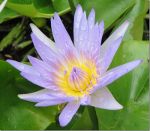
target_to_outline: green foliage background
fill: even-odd
[[[148,55],[148,37],[144,33],[149,30],[147,23],[148,0],[68,0],[14,0],[8,0],[7,4],[3,11],[0,14],[0,32],[1,36],[0,41],[0,64],[0,129],[14,130],[37,129],[43,130],[52,129],[63,130],[67,129],[76,130],[94,129],[99,130],[99,129],[106,130],[149,130],[149,104],[148,65],[149,60]],[[131,22],[128,30],[126,33],[121,46],[117,52],[110,68],[117,66],[136,59],[143,59],[144,62],[137,68],[108,86],[114,96],[124,107],[122,110],[116,111],[111,111],[89,107],[81,107],[69,125],[63,128],[60,127],[58,123],[58,116],[62,109],[63,105],[56,106],[45,108],[36,108],[33,103],[20,100],[17,96],[18,94],[23,93],[33,92],[40,89],[40,88],[27,81],[21,77],[18,71],[5,62],[5,59],[9,58],[18,60],[23,62],[27,62],[26,56],[30,54],[35,56],[36,54],[29,36],[31,30],[29,30],[29,23],[33,22],[52,39],[51,29],[49,25],[49,18],[53,16],[54,12],[58,12],[62,17],[64,23],[69,33],[72,32],[72,17],[75,7],[79,2],[87,13],[93,8],[95,9],[97,22],[98,21],[104,20],[105,24],[105,29],[104,40],[108,37],[110,33],[116,29],[123,21],[128,20]],[[14,56],[14,49],[16,53]]]

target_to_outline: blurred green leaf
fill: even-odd
[[[31,40],[27,40],[29,41],[25,41],[16,46],[16,48],[18,48],[22,49],[30,45],[32,42]]]
[[[0,24],[5,21],[15,18],[20,16],[17,12],[7,8],[8,7],[5,7],[0,14]]]
[[[95,120],[97,120],[97,118],[96,114],[94,114],[95,112],[93,111],[93,107],[89,107],[81,106],[80,107],[78,111],[75,115],[71,121],[68,125],[64,127],[60,127],[59,122],[52,123],[46,130],[87,130],[91,129],[89,130],[94,130],[98,129],[98,124]],[[93,113],[92,116],[93,114],[92,118],[94,119],[91,119],[91,115],[90,114],[91,113]],[[58,114],[57,119],[59,116]],[[89,109],[90,111],[90,113],[89,113]],[[95,118],[96,116],[96,119]]]
[[[85,109],[83,113],[80,117],[81,118],[77,120],[76,123],[75,122],[71,129],[72,130],[97,130],[98,128],[97,129],[98,125],[95,125],[99,123],[93,123],[95,122],[91,119],[91,115],[89,114],[92,113],[94,112],[90,109],[93,107],[85,107]],[[93,114],[93,117],[92,118],[93,118],[95,119],[94,120],[97,118],[94,118],[94,117],[95,117],[97,116]],[[92,112],[89,113],[89,110]],[[78,113],[77,115],[79,115]]]
[[[18,71],[11,67],[8,63],[1,61],[0,62],[0,110],[0,129],[3,130],[28,130],[26,129],[35,130],[33,129],[40,130],[45,129],[50,123],[54,122],[56,113],[57,113],[57,107],[40,108],[34,107],[33,103],[28,102],[21,100],[17,97],[18,94],[32,92],[37,90],[41,88],[32,84],[21,77]]]
[[[32,3],[32,0],[8,0],[6,6],[8,8],[21,14],[22,15],[26,15],[31,17],[32,16],[36,14],[37,12]],[[0,0],[1,1],[3,0]]]
[[[63,127],[60,126],[58,119],[59,115],[60,115],[61,111],[65,105],[66,104],[63,104],[59,113],[59,114],[57,114],[56,118],[56,122],[53,123],[46,128],[46,130],[70,130],[75,124],[76,126],[76,123],[79,119],[80,121],[80,117],[81,118],[85,108],[82,106],[80,106],[80,107],[74,116],[71,121],[67,126]]]
[[[35,25],[37,25],[40,29],[40,27],[44,27],[45,26],[47,21],[45,20],[47,19],[41,18],[31,18],[31,19]]]
[[[37,11],[39,11],[41,13],[45,13],[49,12],[49,13],[54,11],[54,9],[52,5],[52,2],[49,0],[42,0],[44,1],[38,0],[33,0],[33,4]]]
[[[100,129],[119,130],[148,130],[149,128],[149,118],[148,113],[149,115],[149,110],[148,85],[148,42],[138,41],[128,41],[123,43],[119,49],[111,66],[111,68],[128,62],[137,59],[143,59],[143,63],[137,68],[133,71],[124,76],[117,80],[109,86],[109,88],[114,96],[124,107],[122,110],[118,111],[112,111],[97,109],[96,110],[99,122],[99,125]]]
[[[79,1],[77,0],[73,0],[75,4],[80,3],[84,9],[85,10],[88,12],[93,8],[95,9],[96,13],[96,17],[98,21],[104,20],[105,26],[105,28],[107,28],[111,25],[120,17],[131,7],[134,5],[135,1],[136,0],[114,0],[116,1],[110,0],[83,0]]]
[[[0,50],[1,52],[4,48],[13,43],[14,40],[18,38],[20,34],[23,30],[24,29],[21,24],[17,24],[17,25],[13,27],[11,31],[0,41]]]
[[[64,10],[66,10],[70,9],[69,5],[68,0],[51,0],[55,11],[60,12]]]
[[[126,20],[128,20],[130,23],[128,30],[128,31],[125,36],[124,40],[142,40],[143,36],[144,22],[144,18],[146,14],[146,13],[148,10],[148,1],[146,0],[136,0],[135,4],[134,5],[128,12],[124,14],[122,18],[117,21],[120,21],[115,24],[117,25],[114,29],[118,27],[120,24],[118,23],[121,23],[125,21]]]
[[[44,1],[38,0],[8,0],[7,5],[6,3],[6,7],[12,10],[17,12],[22,15],[24,15],[30,17],[36,17],[51,18],[49,17],[53,16],[54,12],[59,12],[57,13],[62,14],[69,11],[70,9],[69,5],[67,0],[42,0]],[[2,0],[0,0],[1,3]]]

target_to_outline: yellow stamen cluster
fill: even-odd
[[[60,88],[66,95],[76,97],[81,97],[85,95],[89,94],[89,92],[97,82],[97,78],[98,76],[96,66],[94,61],[90,59],[83,57],[81,57],[79,61],[75,58],[74,57],[71,59],[68,60],[70,61],[66,61],[66,66],[61,66],[60,71],[62,75],[62,76],[57,83]]]

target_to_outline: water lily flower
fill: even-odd
[[[119,104],[112,95],[106,86],[125,74],[132,70],[140,64],[142,60],[136,60],[119,66],[114,68],[107,71],[108,68],[111,63],[114,56],[121,43],[121,42],[129,24],[126,20],[119,28],[115,30],[105,42],[101,45],[102,36],[104,31],[104,22],[95,23],[95,12],[93,8],[87,18],[86,16],[86,12],[83,11],[80,5],[78,5],[75,13],[74,20],[74,42],[72,41],[65,28],[60,18],[56,12],[53,18],[51,18],[51,22],[52,32],[54,37],[55,43],[43,34],[35,25],[31,24],[32,33],[31,35],[33,43],[41,59],[38,59],[31,56],[27,56],[31,64],[32,65],[28,65],[12,60],[7,60],[11,65],[18,69],[23,77],[31,82],[44,88],[39,91],[27,94],[20,94],[18,98],[32,102],[36,102],[35,106],[40,107],[51,106],[59,104],[66,103],[66,105],[62,111],[59,117],[59,121],[61,126],[66,126],[71,120],[81,105],[88,105],[100,108],[111,110],[115,110],[122,109],[122,105]]]
[[[0,5],[0,11],[1,13],[4,8],[7,2],[7,0],[4,0]]]

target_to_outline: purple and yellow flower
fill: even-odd
[[[55,43],[43,34],[35,25],[31,24],[32,34],[31,33],[32,40],[37,51],[41,59],[38,59],[31,56],[28,56],[31,66],[12,60],[7,60],[10,64],[16,68],[21,71],[21,75],[28,80],[35,84],[40,86],[45,89],[32,93],[26,94],[20,94],[19,97],[20,98],[27,101],[36,102],[35,106],[40,107],[51,106],[64,103],[67,103],[61,113],[59,117],[59,121],[61,126],[66,126],[71,120],[74,115],[77,111],[80,105],[88,105],[100,108],[111,110],[115,110],[122,109],[122,105],[119,104],[112,95],[106,86],[123,75],[127,73],[136,67],[141,63],[141,60],[136,60],[119,66],[114,68],[107,71],[108,68],[111,63],[114,56],[121,43],[122,39],[129,24],[126,20],[119,28],[115,30],[105,42],[101,45],[102,36],[104,31],[104,22],[95,23],[95,11],[92,9],[88,17],[87,18],[80,5],[78,5],[75,13],[74,20],[74,41],[73,43],[65,28],[60,18],[56,12],[53,18],[51,18],[51,25]]]

